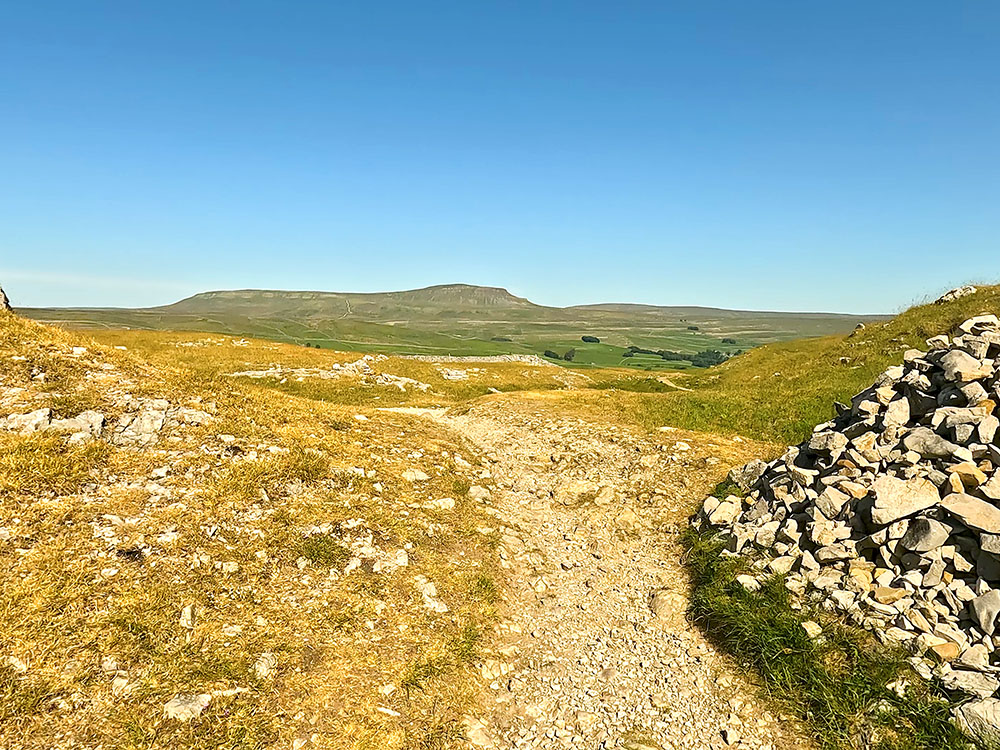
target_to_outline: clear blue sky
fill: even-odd
[[[20,305],[159,304],[203,289],[250,287],[375,291],[458,281],[501,286],[547,304],[623,301],[788,310],[891,311],[959,281],[1000,278],[1000,3],[914,0],[661,1],[399,2],[116,2],[51,0],[0,5],[0,282]]]

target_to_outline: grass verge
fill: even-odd
[[[756,593],[748,591],[734,579],[749,568],[747,558],[720,556],[723,547],[716,534],[688,529],[683,538],[687,565],[694,583],[690,613],[712,641],[758,675],[766,697],[787,713],[793,714],[808,726],[819,747],[825,750],[982,750],[986,747],[964,735],[950,719],[950,705],[911,670],[902,651],[881,646],[870,635],[812,609],[793,610],[781,577],[770,578]],[[824,635],[813,641],[801,626],[806,619],[822,623]],[[900,679],[908,685],[902,697],[887,686]]]

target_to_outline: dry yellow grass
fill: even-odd
[[[285,392],[280,386],[223,375],[264,360],[292,367],[328,366],[338,355],[270,344],[177,347],[197,337],[170,334],[101,334],[104,343],[2,314],[0,321],[0,402],[4,416],[51,407],[55,418],[97,408],[110,420],[103,438],[70,445],[63,433],[0,433],[0,724],[1,747],[242,748],[289,747],[297,739],[317,748],[442,748],[450,746],[474,691],[468,665],[494,618],[499,578],[490,518],[463,494],[479,472],[471,453],[429,424],[369,408],[375,401],[356,397],[367,387],[344,383],[312,399]],[[129,398],[158,399],[213,415],[206,425],[165,425],[151,446],[125,445],[108,439]],[[208,710],[190,723],[164,717],[164,703],[184,693],[213,694]],[[419,574],[434,582],[448,612],[430,611],[414,584]],[[424,502],[454,497],[455,510],[426,510]],[[373,567],[406,549],[407,567]],[[411,467],[428,473],[427,481],[407,482],[401,474]],[[274,673],[261,677],[254,669],[264,653]],[[181,622],[187,607],[194,609],[194,623]],[[447,394],[427,397],[434,403],[455,399]],[[353,557],[362,565],[344,575]],[[376,558],[358,554],[365,544]]]

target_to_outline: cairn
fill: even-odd
[[[885,642],[909,647],[917,672],[976,697],[958,709],[958,717],[965,726],[1000,731],[1000,700],[994,698],[1000,686],[1000,442],[1000,318],[986,313],[963,322],[956,337],[937,336],[927,341],[928,351],[906,350],[902,364],[890,368],[848,405],[836,404],[837,418],[816,426],[810,438],[769,464],[759,460],[731,472],[730,479],[746,493],[744,497],[707,498],[693,523],[720,531],[727,544],[725,555],[752,555],[755,574],[739,578],[750,589],[772,575],[782,575],[792,596],[833,611]]]

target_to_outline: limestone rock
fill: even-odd
[[[889,475],[882,475],[871,486],[876,498],[871,513],[873,523],[883,526],[937,504],[941,499],[936,487],[930,481],[920,478],[905,480]]]
[[[186,722],[196,718],[204,712],[211,703],[212,696],[206,693],[200,694],[191,694],[183,693],[177,695],[165,704],[163,713],[165,718]]]
[[[950,290],[944,294],[935,301],[935,304],[942,304],[956,300],[977,293],[977,287],[969,285],[964,285]]]
[[[728,478],[732,482],[744,492],[748,492],[763,474],[768,465],[762,460],[756,459],[741,467],[732,469],[729,473]]]
[[[683,616],[687,608],[687,600],[681,593],[668,589],[660,589],[653,592],[650,598],[650,609],[656,619],[662,622],[669,622],[678,616]]]
[[[968,702],[956,709],[955,716],[959,724],[969,733],[987,743],[996,743],[1000,737],[1000,700],[989,698]]]
[[[912,552],[923,553],[940,548],[948,538],[951,532],[950,528],[941,522],[926,518],[916,518],[909,525],[906,533],[900,541],[900,546]]]
[[[943,356],[939,362],[947,379],[952,381],[967,382],[988,377],[993,374],[993,368],[961,350],[953,349]]]
[[[1000,610],[1000,590],[993,589],[973,599],[969,606],[972,613],[981,630],[988,635],[993,635],[995,631],[995,623]]]
[[[990,664],[1000,656],[1000,458],[998,406],[1000,391],[1000,317],[986,313],[963,322],[956,337],[938,336],[928,340],[929,352],[906,350],[901,364],[889,368],[847,405],[835,406],[836,418],[816,426],[808,439],[765,466],[755,466],[743,498],[706,498],[694,521],[702,530],[717,529],[725,546],[724,555],[751,555],[750,567],[736,582],[754,591],[768,575],[781,575],[794,600],[840,613],[873,632],[881,642],[904,644],[916,651],[914,667],[922,677],[936,675],[956,689],[990,700],[998,688],[1000,669]],[[993,704],[980,702],[968,710],[978,716],[993,709]]]
[[[941,506],[967,526],[991,534],[1000,534],[1000,508],[970,495],[955,493],[948,496],[941,502]]]

